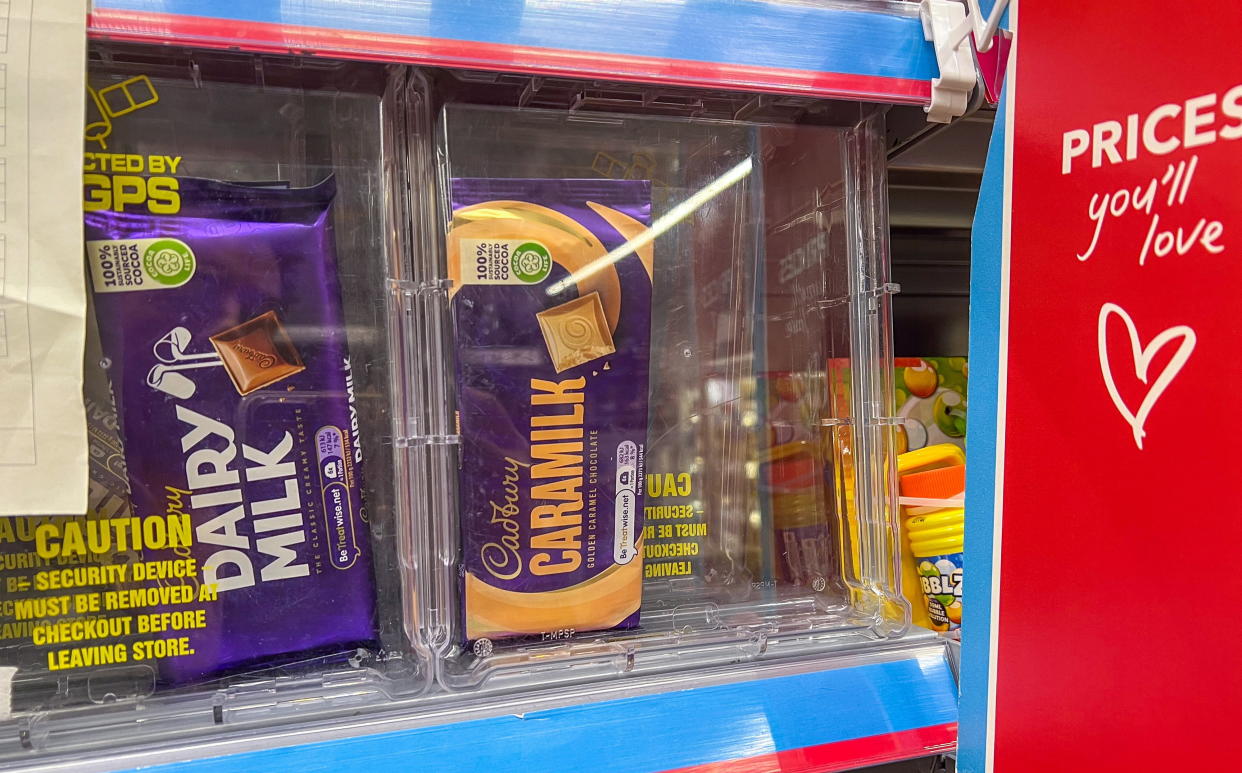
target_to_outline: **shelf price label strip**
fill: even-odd
[[[856,767],[950,751],[956,739],[956,685],[942,650],[935,646],[927,653],[887,662],[650,695],[294,746],[268,749],[144,769],[151,773],[205,773],[281,769],[330,770],[340,773],[373,773],[380,770],[433,770],[450,758],[457,769],[564,770],[605,768],[616,773],[659,771],[733,773],[780,770],[786,773],[851,770]]]
[[[937,69],[932,47],[925,42],[915,6],[907,13],[737,0],[704,0],[683,4],[609,4],[605,14],[594,0],[573,0],[552,4],[530,4],[513,0],[400,2],[332,0],[296,4],[249,0],[95,0],[90,20],[91,35],[101,38],[239,48],[250,51],[309,54],[465,68],[811,95],[926,105]]]

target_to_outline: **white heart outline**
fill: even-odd
[[[1172,326],[1161,332],[1145,347],[1141,346],[1136,326],[1129,314],[1117,304],[1106,302],[1101,306],[1097,326],[1097,340],[1100,365],[1105,384],[1115,406],[1131,427],[1137,447],[1142,451],[1145,434],[1144,426],[1150,412],[1169,384],[1178,374],[1188,359],[1196,344],[1197,338],[1193,329],[1185,325]],[[1108,317],[1114,313],[1122,319],[1128,332],[1136,375],[1142,383],[1148,384],[1148,368],[1155,355],[1169,342],[1179,337],[1183,339],[1176,352],[1149,389],[1136,413],[1132,413],[1121,397],[1114,381],[1108,356],[1106,335]]]

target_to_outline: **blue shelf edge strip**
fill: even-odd
[[[278,43],[310,40],[330,53],[401,57],[403,38],[414,58],[452,66],[493,63],[492,69],[580,70],[595,61],[601,75],[715,85],[745,84],[787,91],[857,91],[860,98],[891,96],[896,101],[927,102],[930,79],[938,75],[932,45],[925,41],[917,14],[836,4],[820,6],[752,0],[689,0],[677,1],[563,0],[554,4],[514,0],[307,0],[295,3],[272,0],[94,0],[92,29],[98,34],[186,42],[186,30],[221,41]]]
[[[661,771],[765,756],[775,753],[950,724],[956,721],[956,685],[944,657],[938,654],[846,668],[651,695],[528,713],[313,743],[145,768],[150,773],[216,773],[283,769],[340,773],[377,773],[381,771],[442,769],[527,771],[607,769],[616,773]]]

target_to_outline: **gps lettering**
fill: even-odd
[[[84,158],[84,211],[113,210],[119,212],[142,210],[155,214],[177,214],[181,208],[179,181],[173,176],[180,167],[183,157],[177,156],[95,153],[85,153]]]

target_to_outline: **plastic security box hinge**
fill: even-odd
[[[461,441],[461,436],[456,434],[428,434],[406,438],[411,445],[458,445]]]
[[[977,79],[970,37],[972,25],[964,6],[955,0],[921,0],[920,15],[925,39],[933,43],[941,77],[931,79],[931,103],[925,108],[929,122],[948,123],[964,114]]]
[[[418,294],[423,295],[440,295],[447,298],[449,291],[452,287],[452,279],[440,278],[420,282],[417,287]]]
[[[407,313],[411,311],[413,307],[412,299],[415,293],[419,290],[418,286],[408,280],[388,279],[390,291],[394,299],[394,304],[393,308],[403,313]]]
[[[869,289],[860,291],[853,296],[844,295],[832,298],[822,299],[815,302],[815,308],[821,311],[838,307],[845,305],[855,298],[867,302],[868,307],[873,307],[875,299],[888,295],[894,295],[900,293],[901,289],[900,284],[892,282],[886,282]]]

